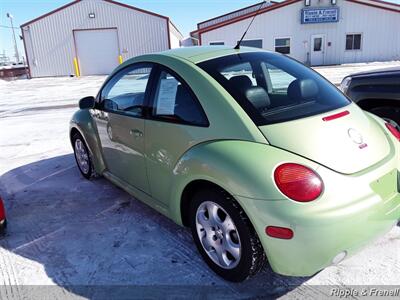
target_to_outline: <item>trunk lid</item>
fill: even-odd
[[[271,145],[278,147],[305,157],[329,168],[341,173],[348,174],[359,172],[377,163],[390,154],[390,145],[388,140],[379,124],[364,113],[356,104],[351,104],[340,109],[317,115],[292,121],[262,126],[258,127],[267,139]],[[349,114],[329,120],[322,119],[342,112],[347,110]]]

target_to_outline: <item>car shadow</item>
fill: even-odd
[[[20,284],[32,284],[32,280],[41,284],[49,279],[58,286],[74,294],[90,298],[122,298],[133,295],[150,296],[170,295],[180,297],[187,295],[220,296],[232,298],[267,297],[275,298],[286,294],[306,281],[309,277],[286,277],[275,274],[268,266],[256,276],[243,283],[231,283],[223,280],[210,271],[197,252],[188,229],[179,226],[102,178],[89,181],[83,178],[76,167],[73,155],[69,154],[31,163],[9,171],[0,177],[0,192],[5,202],[9,224],[6,236],[0,242],[0,251],[6,251],[8,259],[14,257],[22,267],[7,275],[13,277]]]

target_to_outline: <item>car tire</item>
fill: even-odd
[[[192,199],[190,209],[190,224],[193,238],[198,249],[204,260],[212,270],[226,280],[234,282],[240,282],[257,273],[264,265],[266,261],[265,252],[253,227],[245,213],[236,201],[229,195],[223,191],[211,189],[197,192]],[[214,212],[209,215],[208,211]]]
[[[370,112],[382,118],[393,125],[394,126],[399,130],[400,130],[400,108],[387,106],[388,107],[377,107],[370,109]]]
[[[83,176],[87,179],[91,179],[94,175],[92,159],[88,148],[81,134],[77,132],[73,134],[72,139],[72,143],[74,150],[74,154],[75,158],[78,168]]]

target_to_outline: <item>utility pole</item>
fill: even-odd
[[[16,40],[15,31],[13,24],[13,16],[9,13],[7,13],[6,16],[10,19],[11,27],[13,35],[14,48],[15,52],[16,63],[18,64],[20,61],[18,49]]]

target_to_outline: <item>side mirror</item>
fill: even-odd
[[[95,107],[95,98],[92,96],[88,96],[81,99],[80,98],[79,104],[79,108],[82,109],[91,109]]]

